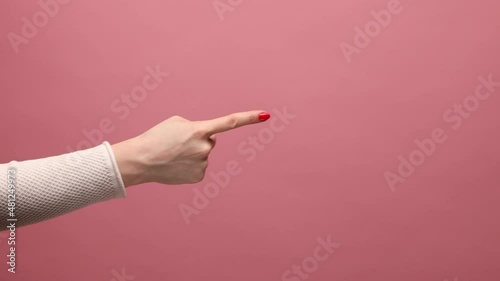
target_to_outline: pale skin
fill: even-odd
[[[265,118],[265,112],[260,110],[241,112],[210,120],[200,121],[191,121],[178,116],[171,117],[155,126],[138,136],[113,145],[112,147],[125,187],[128,187],[145,183],[153,182],[172,185],[197,183],[203,180],[208,164],[208,157],[216,143],[216,134],[235,129],[247,125],[260,123],[268,119],[269,115]]]

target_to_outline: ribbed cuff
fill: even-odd
[[[106,148],[108,152],[109,158],[108,156],[108,161],[109,167],[111,167],[110,171],[112,172],[114,190],[116,191],[116,197],[114,198],[125,198],[126,196],[126,192],[122,177],[118,167],[114,153],[111,146],[109,142],[105,141],[104,140],[103,144]]]

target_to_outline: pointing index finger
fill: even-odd
[[[267,120],[270,118],[270,114],[266,112],[258,110],[254,110],[256,111],[251,111],[235,113],[222,117],[216,118],[211,120],[201,121],[206,128],[208,135],[211,135],[227,131],[238,128],[243,126],[262,122]]]

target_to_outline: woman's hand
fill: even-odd
[[[190,121],[178,116],[174,116],[164,121],[136,137],[114,145],[112,147],[125,187],[148,182],[156,182],[164,184],[184,184],[200,182],[204,177],[208,162],[208,157],[216,142],[215,134],[223,132],[246,125],[263,122],[271,117],[268,113],[260,111],[251,111],[247,112],[235,113],[227,116],[205,121]]]

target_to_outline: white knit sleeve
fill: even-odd
[[[65,214],[95,203],[117,198],[126,198],[126,191],[113,152],[109,143],[105,141],[101,145],[88,149],[51,157],[33,160],[21,161],[12,161],[6,164],[0,164],[0,231],[6,229],[8,219],[17,219],[16,226],[21,226],[35,223]],[[12,202],[16,202],[13,210]]]

